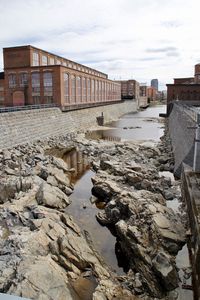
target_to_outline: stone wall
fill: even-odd
[[[58,108],[54,108],[35,110],[31,110],[15,112],[5,113],[0,113],[0,148],[2,149],[11,147],[33,141],[39,139],[44,139],[48,137],[65,134],[76,131],[82,131],[88,129],[97,124],[96,117],[100,116],[103,112],[105,122],[109,122],[114,120],[126,113],[132,112],[137,110],[136,102],[132,101],[127,101],[122,103],[79,110],[68,112],[63,112]]]
[[[180,177],[182,168],[182,164],[183,162],[189,165],[189,166],[193,166],[194,150],[194,145],[195,131],[196,123],[193,117],[188,110],[181,105],[174,104],[171,112],[168,119],[169,132],[172,142],[173,151],[175,160],[175,167],[174,172],[177,177]]]
[[[193,285],[194,299],[200,299],[200,208],[199,197],[200,187],[199,189],[200,183],[200,174],[192,171],[191,169],[184,165],[184,171],[182,174],[182,193],[183,199],[187,206],[187,208],[189,223],[188,225],[191,233],[188,237],[188,246],[189,250],[192,269],[193,277]]]

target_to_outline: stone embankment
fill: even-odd
[[[158,147],[153,146],[148,143],[140,144],[129,142],[121,143],[101,141],[89,141],[80,135],[76,135],[72,141],[63,136],[20,146],[0,151],[0,232],[1,236],[0,245],[0,292],[41,300],[86,299],[100,300],[123,299],[176,299],[179,280],[178,272],[174,258],[185,242],[185,227],[181,216],[166,206],[166,200],[179,196],[177,187],[170,180],[158,175],[160,170],[170,170],[173,166],[173,159],[169,147],[168,141],[160,143]],[[69,179],[69,174],[74,171],[61,158],[49,155],[51,149],[57,149],[59,153],[65,153],[74,147],[78,147],[87,154],[97,175],[93,178],[94,187],[92,191],[96,201],[103,201],[105,208],[96,215],[97,219],[101,224],[112,227],[120,244],[124,257],[128,258],[128,273],[123,276],[118,276],[110,270],[93,246],[89,234],[80,230],[72,218],[65,211],[66,206],[70,205],[69,195],[73,192],[73,186]]]
[[[97,124],[96,119],[98,117],[103,113],[105,122],[110,122],[118,118],[122,115],[127,113],[137,111],[137,103],[134,101],[126,101],[121,103],[78,110],[67,112],[63,112],[58,108],[41,109],[4,113],[0,113],[0,148],[3,149],[21,144],[25,144],[40,139],[44,139],[49,137],[56,136],[78,131],[83,131],[90,128],[96,124]]]

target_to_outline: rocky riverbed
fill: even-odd
[[[75,299],[79,300],[144,299],[177,299],[179,281],[178,270],[175,263],[175,259],[178,252],[186,242],[185,227],[185,216],[175,212],[166,206],[166,201],[180,196],[176,184],[169,179],[159,175],[160,171],[173,170],[173,157],[171,152],[170,143],[166,135],[158,144],[146,143],[97,141],[87,140],[82,134],[72,136],[64,136],[21,146],[6,150],[0,150],[0,264],[0,292],[22,296],[30,299],[49,300]],[[98,222],[104,226],[108,226],[116,236],[124,257],[128,261],[127,272],[124,276],[118,276],[113,272],[94,248],[92,241],[88,232],[81,231],[71,216],[66,213],[66,207],[71,204],[69,196],[73,193],[73,185],[69,178],[74,171],[61,158],[68,152],[77,147],[86,155],[96,173],[93,179],[93,197],[91,201],[101,202],[104,208],[96,216]]]

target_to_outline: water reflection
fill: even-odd
[[[166,105],[162,105],[158,106],[152,107],[142,111],[127,114],[117,121],[113,122],[109,124],[110,129],[92,131],[86,134],[86,138],[95,139],[104,139],[114,141],[120,141],[133,140],[137,141],[146,140],[151,140],[158,141],[163,134],[164,130],[164,119],[159,117],[159,113],[165,113],[166,109]]]
[[[90,202],[91,194],[91,190],[93,186],[91,179],[95,174],[92,170],[87,170],[84,174],[81,179],[77,181],[74,187],[74,191],[70,198],[72,202],[67,208],[66,211],[71,215],[82,230],[87,230],[90,234],[94,244],[99,253],[100,253],[109,266],[119,274],[124,274],[123,267],[124,265],[122,260],[118,261],[119,256],[120,255],[116,256],[116,237],[109,231],[107,227],[101,226],[97,221],[95,216],[102,207],[98,208],[94,201],[93,203]]]
[[[62,158],[66,163],[69,169],[73,170],[72,171],[70,174],[70,179],[71,183],[75,183],[77,180],[81,178],[86,171],[90,169],[90,164],[89,164],[87,156],[77,149],[74,149],[71,151],[63,154]]]
[[[47,155],[51,155],[63,159],[67,165],[68,169],[72,171],[68,174],[71,183],[73,183],[73,184],[83,176],[86,171],[90,169],[90,165],[88,161],[87,155],[85,155],[85,154],[73,146],[68,148],[56,148],[48,150],[45,152]]]
[[[85,135],[86,138],[91,139],[97,140],[100,139],[111,141],[121,141],[121,138],[117,136],[114,136],[114,132],[112,132],[118,129],[113,129],[111,130],[102,130],[88,131]]]

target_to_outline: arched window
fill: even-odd
[[[98,102],[99,100],[99,84],[98,80],[96,80],[95,87],[95,101]]]
[[[52,103],[53,101],[53,83],[52,72],[44,72],[43,74],[43,78],[44,94],[44,103]]]
[[[68,73],[63,73],[64,87],[64,101],[65,103],[69,103],[69,77]]]
[[[76,102],[79,103],[81,102],[82,94],[81,82],[81,78],[79,76],[77,77],[76,78],[76,83],[77,91],[77,95]]]
[[[91,80],[89,77],[87,80],[87,101],[90,102],[91,100]]]
[[[82,86],[83,90],[82,97],[83,102],[86,102],[87,100],[87,96],[86,83],[86,79],[84,76],[82,79]]]
[[[101,103],[102,99],[102,83],[103,82],[99,81],[99,100]]]
[[[37,104],[41,103],[40,98],[40,76],[39,72],[33,72],[31,75],[32,92],[32,97],[34,105],[35,104]]]
[[[75,77],[73,74],[71,77],[71,103],[75,103],[76,101],[76,84]]]
[[[91,81],[91,101],[94,102],[95,102],[95,89],[94,85],[95,83],[93,79]]]

